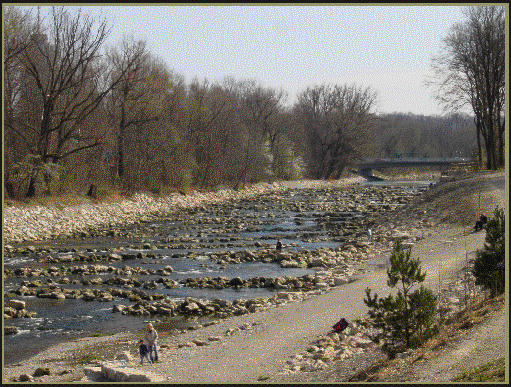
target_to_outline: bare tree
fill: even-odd
[[[233,111],[235,107],[227,90],[216,84],[210,84],[206,81],[201,82],[194,80],[189,87],[187,103],[188,109],[188,116],[185,131],[188,151],[193,157],[195,166],[193,170],[193,180],[201,187],[219,184],[223,174],[219,171],[226,166],[221,163],[225,160],[226,153],[237,151],[229,146],[233,144],[231,140],[232,128],[239,126],[233,117]]]
[[[279,169],[276,164],[280,162],[281,149],[284,145],[282,138],[285,127],[285,122],[281,116],[283,109],[282,104],[286,96],[284,92],[262,87],[252,80],[237,81],[231,78],[226,78],[223,83],[224,90],[230,95],[234,105],[237,118],[237,129],[231,133],[231,143],[236,143],[236,158],[231,165],[233,172],[232,182],[235,189],[250,181],[255,181],[272,177]]]
[[[18,136],[13,130],[16,113],[16,105],[19,100],[21,91],[21,80],[23,72],[23,67],[20,59],[21,55],[29,46],[31,41],[30,36],[36,28],[33,22],[29,11],[23,11],[19,8],[10,6],[11,7],[5,7],[3,15],[4,19],[3,42],[3,63],[4,67],[3,88],[4,118],[5,130],[4,134],[5,148],[4,166],[5,168],[5,187],[9,196],[14,197],[14,191],[13,183],[10,178],[11,174],[11,165],[15,162],[19,162],[26,153],[25,147],[16,140]]]
[[[364,89],[354,86],[339,86],[321,85],[307,89],[299,95],[295,109],[302,118],[302,122],[307,138],[308,158],[310,171],[314,177],[327,179],[340,177],[346,165],[360,156],[368,133],[372,126],[374,118],[372,112],[376,98],[376,93],[369,88]]]
[[[100,22],[97,26],[94,20],[79,13],[73,18],[62,7],[58,8],[53,7],[48,30],[38,28],[31,36],[29,46],[18,55],[23,68],[23,76],[36,94],[25,93],[25,107],[29,109],[32,116],[38,114],[31,120],[21,119],[8,124],[11,130],[15,131],[21,140],[25,142],[31,154],[37,155],[40,163],[56,163],[72,154],[97,146],[99,142],[97,138],[92,138],[83,127],[84,122],[97,108],[112,86],[107,80],[107,72],[101,60],[100,49],[108,34],[106,22]],[[32,176],[26,196],[33,196],[35,192],[34,186],[36,177]]]
[[[16,7],[10,6],[5,8],[4,19],[3,60],[6,67],[14,61],[21,53],[27,49],[30,44],[30,35],[35,27],[32,18],[30,10],[23,11]]]
[[[470,157],[473,153],[476,141],[474,127],[473,117],[465,114],[454,114],[439,116],[427,116],[408,113],[391,113],[379,115],[375,121],[375,142],[376,148],[370,157],[394,157],[400,154],[404,156],[419,157]]]
[[[437,100],[443,105],[445,109],[458,110],[463,106],[470,105],[474,112],[478,143],[480,134],[483,138],[486,152],[486,165],[488,169],[495,169],[504,164],[504,119],[505,61],[505,17],[504,6],[475,6],[468,9],[465,13],[466,20],[453,26],[449,34],[444,40],[441,53],[432,59],[432,68],[435,75],[426,83],[435,88]],[[479,155],[481,150],[479,144]]]
[[[28,114],[18,114],[19,119],[9,126],[25,144],[36,163],[27,192],[27,196],[33,196],[39,172],[45,165],[60,163],[67,157],[98,146],[105,134],[87,123],[102,105],[106,96],[121,82],[124,76],[133,66],[132,60],[126,62],[113,73],[102,51],[102,47],[109,33],[106,21],[98,21],[80,12],[73,16],[62,7],[53,7],[47,29],[41,25],[31,34],[29,46],[19,54],[20,62],[23,68],[22,75],[23,96],[18,106]],[[46,180],[50,177],[43,173]]]
[[[272,150],[279,134],[280,127],[274,124],[277,116],[281,110],[281,105],[287,96],[284,92],[269,88],[264,88],[255,84],[255,82],[247,82],[245,86],[243,101],[246,107],[247,115],[245,119],[247,123],[259,129],[264,137],[269,141],[270,147]]]
[[[245,129],[249,131],[250,139],[248,140],[252,147],[260,148],[260,152],[267,158],[270,164],[270,173],[278,177],[285,168],[285,162],[286,154],[291,153],[289,141],[286,138],[284,133],[288,131],[289,120],[284,118],[284,105],[287,95],[284,91],[263,87],[255,81],[251,80],[236,81],[231,78],[225,78],[223,85],[238,100],[238,115],[241,122]],[[248,148],[244,147],[247,152],[244,158],[249,162],[253,162],[253,157],[246,156],[251,153]],[[248,173],[250,169],[248,165],[241,169]],[[287,160],[289,163],[293,160]]]
[[[34,80],[41,98],[42,108],[40,124],[37,128],[38,132],[37,153],[42,156],[44,162],[50,160],[54,162],[68,155],[97,145],[97,142],[82,144],[62,152],[64,146],[69,140],[78,138],[80,126],[84,119],[94,111],[109,90],[105,85],[100,60],[100,48],[108,34],[106,22],[102,22],[95,31],[94,21],[86,16],[83,21],[80,13],[73,19],[61,8],[52,8],[52,23],[48,38],[38,32],[32,36],[34,50],[24,52],[23,59],[27,74]],[[54,136],[56,141],[52,142]]]
[[[135,41],[131,38],[124,38],[120,50],[112,50],[109,55],[113,68],[113,72],[119,79],[110,96],[108,108],[113,126],[117,128],[117,175],[122,178],[125,170],[125,145],[128,129],[133,128],[139,128],[145,124],[159,119],[161,109],[154,109],[158,102],[158,94],[154,88],[162,85],[157,84],[156,79],[162,74],[156,74],[156,68],[146,48],[146,43],[142,41]]]

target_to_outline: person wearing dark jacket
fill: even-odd
[[[481,214],[479,220],[477,220],[475,225],[474,227],[474,231],[476,232],[483,229],[483,227],[487,222],[487,217],[483,214]]]
[[[145,344],[143,339],[141,339],[138,344],[139,344],[140,362],[141,365],[143,365],[144,358],[145,360],[146,358],[147,362],[152,363],[151,359],[149,357],[149,351],[147,345]]]
[[[281,241],[279,240],[281,239],[277,240],[276,247],[276,249],[277,251],[281,251],[283,246]]]

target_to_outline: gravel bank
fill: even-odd
[[[117,203],[96,203],[92,202],[60,209],[55,206],[44,207],[40,206],[26,208],[9,206],[4,208],[3,238],[5,243],[10,243],[42,240],[76,235],[83,232],[130,224],[152,215],[164,216],[180,209],[189,208],[227,201],[234,201],[252,197],[256,195],[271,192],[280,192],[291,188],[340,187],[364,181],[363,177],[355,177],[334,181],[326,181],[309,180],[269,183],[259,183],[239,191],[228,189],[206,193],[194,191],[190,195],[173,194],[159,199],[145,194],[135,194],[131,199],[127,199]]]

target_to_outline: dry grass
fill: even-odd
[[[55,195],[46,195],[35,197],[35,198],[15,200],[11,199],[5,201],[6,205],[17,207],[24,207],[22,208],[39,206],[50,207],[65,208],[63,207],[78,205],[90,202],[90,199],[85,196],[71,193]]]
[[[96,355],[92,354],[88,354],[86,355],[76,356],[69,359],[68,360],[68,364],[73,366],[90,364],[90,363],[99,359]]]
[[[464,178],[460,178],[453,182],[447,182],[439,185],[436,189],[427,192],[419,198],[416,206],[419,206],[429,214],[435,214],[439,221],[457,224],[468,225],[472,226],[481,212],[491,217],[496,206],[504,207],[505,203],[504,194],[495,187],[488,183],[488,178],[493,177],[498,178],[505,175],[502,171],[496,173],[481,173]]]
[[[49,195],[44,195],[33,198],[28,198],[16,200],[10,199],[5,200],[5,205],[20,208],[29,208],[38,206],[61,209],[67,207],[93,203],[116,203],[126,199],[130,195],[127,195],[118,191],[110,190],[100,190],[97,195],[97,198],[92,198],[82,194],[72,193]]]
[[[381,171],[373,170],[373,175],[384,179],[395,180],[436,180],[440,179],[441,175],[441,171],[437,167],[427,168],[406,168],[401,168],[384,169]]]
[[[482,295],[472,301],[469,306],[455,316],[443,322],[440,327],[438,334],[428,340],[424,345],[419,348],[409,351],[409,356],[404,359],[395,359],[384,361],[354,376],[351,381],[373,381],[384,380],[389,375],[395,374],[397,372],[420,360],[435,358],[443,348],[466,334],[466,330],[471,328],[485,320],[490,315],[504,307],[505,300],[504,295],[489,299]]]

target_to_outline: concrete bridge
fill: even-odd
[[[372,169],[378,169],[394,167],[410,167],[433,166],[442,166],[448,169],[451,164],[464,164],[472,162],[472,158],[466,158],[456,157],[454,158],[404,158],[382,159],[366,159],[354,165],[354,167],[358,169],[358,174],[369,180],[381,180],[373,175]]]

